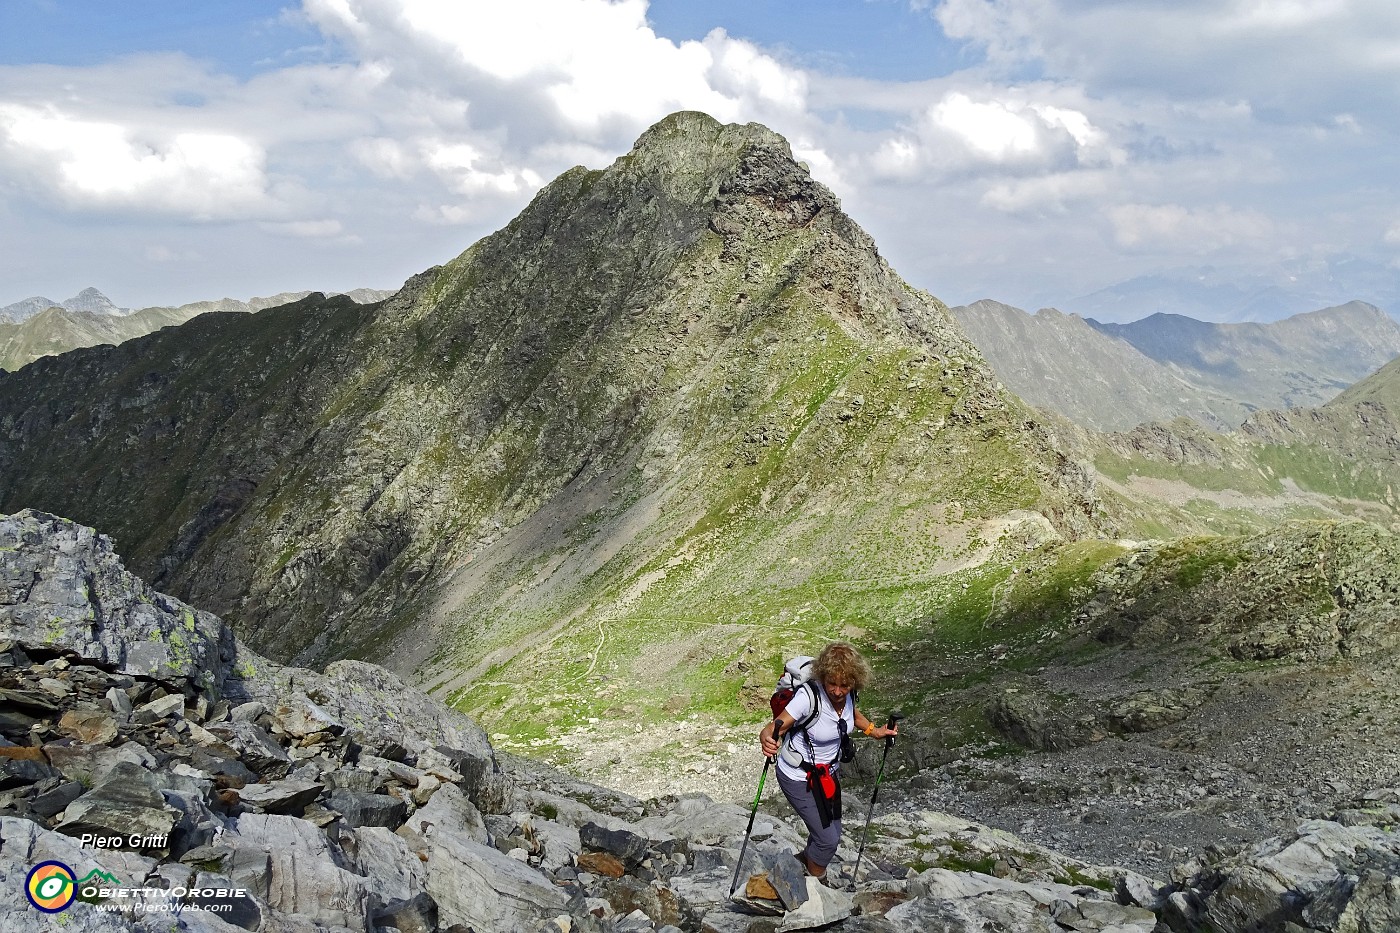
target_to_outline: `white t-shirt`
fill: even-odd
[[[791,738],[791,746],[799,752],[804,760],[810,763],[839,763],[840,737],[838,718],[846,718],[848,733],[854,734],[854,696],[847,695],[842,713],[839,717],[822,687],[818,683],[815,687],[820,712],[808,727],[805,735],[794,728],[787,733]],[[799,688],[784,710],[798,723],[810,714],[813,690],[804,686]],[[778,771],[788,778],[805,781],[806,773],[798,766],[790,765],[780,753],[778,760]]]

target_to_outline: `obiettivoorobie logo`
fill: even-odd
[[[63,862],[51,860],[36,864],[27,875],[25,887],[26,896],[33,907],[45,913],[58,913],[67,909],[84,890],[96,892],[98,884],[121,885],[120,880],[110,873],[95,868],[81,879],[76,879],[73,869]],[[90,893],[84,900],[94,900]]]

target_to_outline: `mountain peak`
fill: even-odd
[[[128,309],[119,308],[104,294],[94,287],[87,287],[71,298],[61,303],[61,307],[71,311],[94,314],[123,315],[128,314]]]

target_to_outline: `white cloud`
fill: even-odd
[[[1360,104],[1367,109],[1393,109],[1400,101],[1400,7],[1391,0],[1175,0],[1169,4],[1140,0],[1091,4],[1076,0],[942,0],[933,13],[948,35],[982,48],[992,62],[1011,71],[1029,65],[1043,69],[1049,79],[1077,82],[1097,93],[1145,93],[1197,99],[1240,98],[1276,112],[1279,118],[1314,121],[1320,112],[1346,110]]]
[[[946,91],[900,130],[882,140],[869,156],[869,165],[876,178],[895,180],[951,175],[984,175],[991,180],[1006,173],[1035,174],[1098,167],[1118,157],[1106,134],[1081,109],[1052,101],[1064,95],[1057,87],[977,87]]]
[[[748,105],[771,111],[799,111],[804,104],[805,78],[754,46],[715,29],[702,41],[673,42],[656,34],[646,20],[646,0],[517,0],[511,3],[464,2],[444,3],[433,0],[305,0],[305,12],[318,26],[352,43],[364,61],[393,61],[400,70],[415,70],[465,91],[487,78],[494,94],[527,102],[523,110],[544,107],[554,122],[584,134],[608,133],[620,122],[632,134],[675,109],[701,109],[721,119],[736,119]],[[415,60],[412,69],[404,69],[408,50]]]
[[[1123,247],[1193,252],[1203,255],[1240,244],[1272,239],[1276,231],[1274,221],[1258,211],[1239,210],[1224,206],[1196,209],[1177,204],[1125,204],[1111,208],[1108,213],[1117,240]]]
[[[245,138],[225,133],[171,132],[75,118],[51,109],[0,105],[0,138],[9,162],[66,204],[79,209],[133,209],[176,214],[202,220],[250,216],[268,208],[263,150]]]
[[[340,236],[343,232],[343,227],[340,221],[335,219],[322,219],[262,224],[263,229],[276,234],[299,238],[314,239],[322,239]]]

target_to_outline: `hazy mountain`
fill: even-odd
[[[1351,384],[1400,354],[1400,324],[1375,307],[1358,301],[1265,324],[1225,324],[1204,322],[1177,315],[1158,314],[1127,324],[1106,324],[1047,309],[1032,315],[996,302],[984,301],[952,311],[1005,383],[1019,395],[1041,407],[1057,411],[1083,425],[1103,430],[1124,430],[1136,424],[1185,416],[1221,430],[1239,425],[1252,411],[1321,405]]]
[[[1019,396],[1040,407],[1060,413],[1085,426],[1101,430],[1122,430],[1140,423],[1186,416],[1221,429],[1239,423],[1255,406],[1193,380],[1190,374],[1153,359],[1125,340],[1096,328],[1095,323],[1051,309],[1042,309],[1033,315],[989,299],[950,309],[1002,381]]]
[[[0,321],[21,322],[50,308],[57,308],[86,314],[119,316],[130,313],[128,309],[117,308],[104,294],[92,287],[85,289],[73,297],[64,301],[58,302],[39,296],[28,298],[0,308]]]
[[[75,348],[119,343],[186,320],[203,313],[250,313],[300,300],[311,292],[291,292],[241,301],[227,298],[186,304],[177,308],[155,307],[132,311],[117,309],[107,311],[91,309],[112,308],[111,303],[95,289],[88,289],[69,302],[73,307],[50,307],[15,324],[0,323],[0,369],[12,371],[40,357],[60,354]],[[359,289],[347,293],[359,303],[368,303],[385,299],[392,293],[369,289]]]
[[[1212,322],[1273,321],[1310,310],[1359,300],[1376,305],[1395,315],[1400,309],[1400,272],[1386,265],[1341,254],[1324,260],[1282,262],[1271,268],[1188,267],[1135,278],[1061,303],[1063,307],[1084,317],[1113,322],[1135,321],[1153,314],[1174,314]]]

